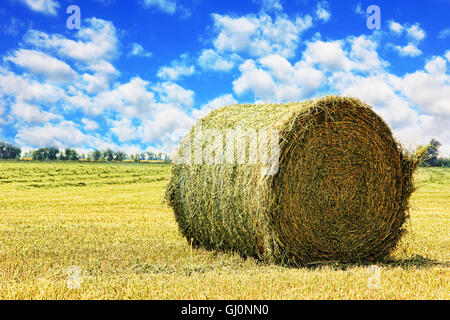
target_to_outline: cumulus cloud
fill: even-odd
[[[59,1],[51,0],[20,0],[22,3],[32,10],[36,12],[42,13],[47,15],[56,16],[57,14],[57,10],[60,6],[58,2]]]
[[[153,88],[158,94],[160,101],[168,105],[173,105],[175,106],[188,108],[193,106],[194,102],[194,91],[185,89],[175,83],[169,82],[164,82],[159,84]]]
[[[166,80],[176,80],[184,76],[189,76],[193,74],[195,70],[196,69],[192,66],[178,65],[173,65],[175,66],[167,67],[161,67],[156,75],[160,78]]]
[[[325,69],[335,70],[340,69],[349,69],[351,64],[351,63],[346,56],[342,47],[343,43],[342,41],[338,40],[330,42],[318,40],[307,44],[307,48],[303,54],[306,62],[310,64],[316,64]]]
[[[253,60],[246,60],[239,68],[242,74],[239,78],[233,81],[233,90],[237,95],[241,95],[248,91],[251,91],[255,97],[264,100],[269,100],[274,97],[274,93],[275,83],[269,73],[257,67]]]
[[[148,86],[148,82],[138,77],[135,77],[126,83],[118,85],[112,90],[102,92],[95,97],[92,105],[96,109],[91,111],[95,114],[100,114],[106,110],[113,110],[129,117],[146,117],[152,110],[152,108],[155,104],[154,93],[149,90]]]
[[[58,56],[75,60],[75,61],[84,63],[88,65],[94,65],[99,61],[110,60],[118,55],[118,45],[117,32],[114,26],[111,22],[104,20],[95,18],[85,19],[83,26],[75,35],[78,40],[69,39],[59,34],[49,34],[36,30],[32,29],[28,31],[24,38],[25,43],[34,47],[54,51]]]
[[[299,100],[309,95],[322,84],[324,77],[323,72],[306,63],[301,61],[293,65],[283,57],[276,55],[271,55],[260,59],[259,61],[249,60],[245,61],[239,68],[241,72],[241,76],[233,82],[233,90],[239,96],[250,92],[258,102],[272,101],[273,102],[284,102],[288,101]]]
[[[90,131],[96,130],[99,127],[97,122],[86,118],[83,118],[81,121],[84,126],[85,130]]]
[[[111,132],[116,136],[117,136],[120,142],[127,142],[138,139],[137,130],[135,126],[133,124],[132,120],[128,118],[123,118],[119,120],[114,120],[110,121],[111,123]]]
[[[420,27],[418,23],[412,25],[406,24],[403,25],[395,21],[391,20],[389,22],[389,28],[392,33],[398,36],[404,33],[406,34],[408,42],[406,45],[398,45],[388,44],[393,48],[402,56],[416,57],[422,54],[422,51],[418,48],[418,44],[426,37],[426,32],[422,29]]]
[[[312,26],[312,17],[308,15],[296,18],[292,21],[288,18],[284,16],[278,16],[273,19],[268,15],[263,13],[258,16],[247,16],[235,18],[226,15],[212,14],[214,22],[215,29],[218,34],[213,43],[217,51],[222,52],[246,53],[254,57],[258,57],[270,54],[278,54],[287,57],[293,56],[300,40],[299,35],[304,31]]]
[[[158,77],[164,80],[170,80],[174,81],[182,77],[194,75],[195,70],[194,66],[188,64],[188,59],[189,60],[187,55],[182,55],[179,60],[173,60],[170,66],[164,66],[160,68],[157,74]]]
[[[325,22],[329,20],[331,16],[331,13],[326,9],[328,6],[328,2],[324,1],[323,2],[319,2],[317,5],[316,11],[315,13],[319,20],[325,21]]]
[[[419,108],[426,113],[449,117],[450,117],[450,76],[447,71],[447,62],[444,58],[437,56],[428,61],[425,66],[423,71],[418,71],[411,73],[405,75],[401,87],[402,93],[408,98],[411,103]]]
[[[142,124],[139,128],[139,134],[142,142],[155,144],[155,148],[164,152],[172,152],[183,136],[187,133],[195,121],[184,112],[178,108],[169,104],[157,110],[151,119],[142,121]]]
[[[173,14],[175,13],[177,9],[177,5],[176,1],[170,0],[143,0],[142,2],[144,7],[147,8],[151,8],[156,9],[168,14]]]
[[[147,57],[151,57],[154,55],[150,52],[147,52],[140,44],[136,43],[132,43],[130,53],[129,51],[128,56]]]
[[[78,147],[87,144],[91,144],[94,139],[81,132],[75,123],[71,121],[61,121],[60,123],[54,124],[48,123],[43,125],[19,128],[16,137],[16,142],[22,145],[31,146],[55,146],[59,148],[70,147]]]
[[[387,69],[389,63],[383,60],[378,53],[379,42],[382,38],[375,36],[363,36],[351,36],[338,40],[321,40],[320,37],[306,42],[306,46],[299,60],[275,54],[269,54],[257,59],[248,59],[239,66],[240,76],[233,81],[233,90],[238,97],[249,93],[257,102],[302,100],[325,92],[358,97],[374,106],[375,110],[386,120],[393,129],[395,136],[407,146],[412,148],[419,143],[427,143],[433,136],[450,147],[450,136],[442,123],[450,121],[449,110],[450,100],[446,93],[450,91],[447,64],[450,58],[450,50],[442,56],[429,59],[423,69],[400,76],[392,75]],[[410,42],[407,46],[395,48],[402,54],[412,56],[422,53],[415,45],[427,35],[417,24],[404,26],[391,24],[392,33],[405,33]],[[448,149],[442,147],[443,152]]]
[[[40,106],[30,104],[19,100],[11,106],[11,114],[16,116],[20,120],[30,123],[42,123],[49,122],[53,120],[60,120],[64,118],[62,116],[45,111],[40,110]]]
[[[420,54],[419,45],[427,35],[420,25],[389,21],[389,30],[379,35],[354,35],[339,39],[324,39],[317,33],[308,39],[303,38],[304,31],[313,27],[314,22],[329,20],[327,3],[321,1],[309,16],[291,17],[278,8],[279,1],[260,1],[267,8],[256,14],[237,16],[213,14],[212,38],[203,42],[211,44],[194,53],[195,61],[184,55],[169,64],[160,67],[154,79],[145,79],[137,75],[121,74],[113,64],[120,55],[119,33],[111,22],[94,18],[85,20],[80,31],[74,33],[72,38],[59,34],[52,34],[29,29],[20,48],[3,55],[5,63],[0,68],[0,122],[12,126],[17,133],[16,142],[24,146],[54,145],[59,147],[92,148],[121,148],[138,152],[150,146],[156,150],[171,152],[196,119],[221,106],[238,103],[238,99],[251,102],[282,102],[300,100],[332,93],[355,96],[371,104],[393,129],[395,136],[408,145],[427,142],[432,136],[443,143],[442,150],[450,155],[450,134],[446,124],[450,122],[449,72],[450,50],[427,59],[423,67],[396,76],[388,70],[389,63],[380,56],[382,46],[389,46],[404,56],[416,56]],[[198,105],[194,91],[175,82],[183,77],[195,75],[202,71],[222,72],[218,77],[231,80],[226,94],[218,94],[207,103]],[[127,54],[144,56],[150,54],[135,42]],[[165,1],[148,1],[156,8]],[[24,70],[23,74],[16,73],[17,67]],[[174,13],[183,9],[176,4]]]
[[[280,0],[254,0],[254,2],[259,3],[264,11],[279,11],[283,10],[283,6],[281,5]]]
[[[407,56],[414,57],[418,56],[422,54],[422,51],[420,50],[414,45],[410,43],[409,44],[405,46],[401,46],[397,45],[393,47],[398,51],[401,56]]]
[[[12,72],[2,68],[0,68],[0,90],[4,96],[12,97],[13,100],[44,104],[51,104],[63,99],[65,95],[63,90],[58,87],[51,84],[41,83],[28,75],[17,75]]]
[[[194,104],[194,92],[180,86],[172,81],[194,72],[193,66],[184,68],[184,63],[188,61],[187,55],[183,55],[166,69],[161,68],[159,76],[167,81],[152,83],[136,76],[127,81],[120,82],[116,80],[120,73],[112,63],[119,55],[119,43],[116,29],[112,23],[104,20],[93,18],[85,20],[82,29],[75,33],[74,40],[60,34],[50,34],[37,30],[29,30],[24,37],[23,45],[30,47],[15,50],[2,58],[7,64],[0,68],[0,89],[1,105],[2,123],[13,124],[16,128],[15,141],[23,146],[33,147],[53,145],[58,147],[91,148],[119,148],[111,140],[111,136],[116,136],[120,144],[128,144],[132,141],[136,141],[136,151],[143,144],[154,144],[160,150],[168,151],[176,145],[180,136],[184,135],[193,121],[190,109]],[[19,75],[7,68],[13,64],[24,69],[25,73]],[[134,55],[148,55],[137,44],[132,47]],[[66,120],[79,111],[82,116],[78,123]],[[89,118],[93,116],[102,117],[104,121],[102,125]]]
[[[10,61],[26,69],[31,73],[37,75],[41,75],[50,81],[63,82],[68,82],[73,81],[76,77],[76,72],[66,63],[49,55],[39,51],[22,49],[16,51],[13,55],[4,58],[5,61]]]
[[[391,20],[391,21],[387,22],[389,23],[389,27],[390,31],[391,31],[396,34],[401,34],[404,29],[402,25],[399,23]]]
[[[208,70],[221,71],[228,71],[232,69],[236,64],[236,62],[242,59],[236,54],[227,55],[223,55],[211,49],[204,49],[198,59],[198,63],[202,69]]]
[[[426,35],[426,32],[422,29],[420,27],[418,23],[415,24],[406,29],[406,31],[409,37],[415,40],[419,41],[424,39]]]

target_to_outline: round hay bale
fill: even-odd
[[[166,193],[166,198],[173,209],[181,232],[192,244],[209,249],[238,251],[241,255],[283,264],[300,265],[322,261],[357,262],[371,262],[383,259],[393,250],[405,231],[404,223],[408,216],[408,200],[413,190],[412,176],[421,155],[408,155],[396,142],[389,127],[370,107],[357,99],[330,96],[324,98],[297,103],[225,106],[212,112],[197,123],[182,141],[173,158],[172,175]],[[255,148],[255,132],[258,132]]]

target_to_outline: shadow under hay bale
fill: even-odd
[[[203,132],[209,130],[216,133],[199,138],[195,128],[185,137],[176,152],[170,181],[166,193],[166,198],[173,209],[181,232],[192,244],[209,249],[238,251],[241,255],[255,257],[265,261],[298,266],[317,261],[362,262],[380,261],[391,253],[405,231],[404,223],[408,216],[408,200],[414,189],[412,175],[423,153],[414,155],[407,154],[393,138],[390,128],[369,106],[356,99],[332,96],[298,103],[227,106],[212,112],[200,121]],[[260,157],[261,145],[268,145],[273,132],[277,132],[277,171],[271,174],[263,173],[268,163],[249,161],[256,151]],[[248,144],[237,144],[234,136],[226,133],[240,128],[268,133],[257,139],[257,148],[252,148],[249,135]],[[229,155],[223,156],[230,150],[249,156],[245,164],[230,161]],[[209,152],[209,162],[199,161],[198,151]],[[267,154],[275,152],[275,146],[271,145]],[[222,141],[218,132],[228,137]],[[230,149],[225,143],[233,142]]]

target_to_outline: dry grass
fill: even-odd
[[[199,121],[204,130],[214,129],[226,136],[226,131],[238,128],[279,132],[279,169],[276,175],[266,175],[260,171],[263,164],[239,164],[235,161],[228,162],[222,157],[227,149],[226,143],[212,136],[199,138],[197,124],[184,138],[177,151],[175,159],[192,159],[173,166],[171,180],[167,190],[167,198],[174,211],[182,234],[196,245],[209,249],[237,251],[245,257],[249,256],[285,265],[302,266],[319,261],[359,262],[374,262],[382,260],[392,252],[404,233],[404,223],[407,218],[408,201],[413,191],[412,175],[420,157],[408,154],[397,144],[388,125],[367,105],[357,99],[345,97],[329,96],[325,98],[281,104],[231,105],[213,111]],[[206,156],[210,144],[226,145],[214,152],[218,163],[199,164],[195,156],[195,140],[203,142]],[[259,152],[239,143],[242,139],[235,137],[235,149],[246,151],[248,159]]]
[[[368,289],[367,280],[371,275],[367,266],[357,265],[318,265],[308,268],[285,268],[280,266],[262,264],[253,259],[245,259],[235,254],[220,253],[192,248],[180,234],[172,211],[160,202],[169,177],[169,165],[137,164],[0,162],[0,299],[258,299],[449,299],[450,221],[450,169],[419,169],[420,189],[413,195],[411,217],[408,227],[410,231],[401,243],[392,260],[378,265],[381,269],[381,289]],[[82,269],[81,288],[76,290],[67,288],[67,268],[74,265]]]

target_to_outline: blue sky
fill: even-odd
[[[102,0],[80,1],[45,0],[7,0],[0,5],[0,138],[27,149],[43,146],[72,147],[81,151],[110,148],[133,152],[149,150],[171,152],[196,120],[211,110],[227,104],[296,101],[332,94],[355,96],[369,103],[391,126],[396,137],[408,148],[428,142],[433,136],[442,142],[441,155],[450,157],[450,49],[449,0],[413,1],[364,1],[252,0],[248,1],[178,0]],[[77,4],[81,11],[81,30],[69,30],[66,26],[67,6]],[[369,30],[366,24],[368,5],[377,4],[381,11],[381,30]]]

